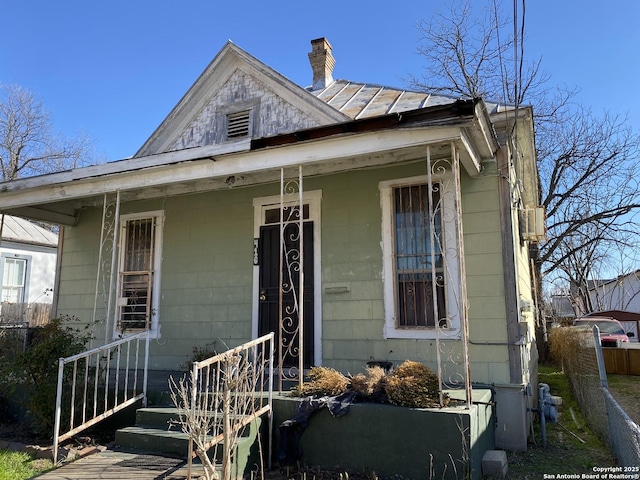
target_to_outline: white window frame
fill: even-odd
[[[114,317],[113,336],[118,339],[124,333],[118,328],[120,312],[120,301],[119,296],[121,289],[121,273],[124,267],[125,255],[126,230],[128,222],[143,219],[153,218],[155,225],[155,236],[153,266],[153,276],[150,327],[149,329],[151,338],[160,338],[160,296],[162,253],[162,242],[164,226],[164,211],[153,211],[121,215],[120,218],[119,226],[118,277],[116,293],[116,305]],[[137,333],[142,330],[137,329],[128,331],[131,333]]]
[[[18,260],[24,262],[24,274],[21,299],[14,303],[26,303],[29,296],[30,269],[32,260],[31,256],[19,254],[3,253],[1,265],[2,269],[2,279],[0,283],[0,302],[5,303],[3,299],[5,293],[4,276],[4,272],[7,260]],[[13,302],[5,302],[9,304]]]
[[[444,244],[442,250],[444,267],[446,310],[448,327],[397,327],[397,276],[394,261],[395,247],[394,208],[394,188],[429,183],[429,177],[426,175],[383,181],[379,183],[382,218],[382,236],[385,323],[383,334],[385,339],[436,339],[446,334],[446,338],[457,338],[461,335],[459,309],[456,299],[459,299],[460,284],[459,254],[455,202],[455,191],[452,187],[453,180],[451,172],[431,176],[432,183],[438,182],[442,187],[441,195],[443,227],[442,236]]]

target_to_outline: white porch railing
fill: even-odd
[[[189,435],[188,478],[191,478],[192,458],[197,455],[193,452],[194,441],[198,449],[205,452],[222,442],[226,446],[223,455],[223,478],[226,469],[230,469],[230,449],[243,428],[264,414],[268,416],[269,439],[272,438],[273,421],[272,408],[274,359],[274,333],[270,333],[259,338],[200,362],[194,362],[191,374],[191,395],[188,415],[191,419],[205,418],[206,423],[212,427],[204,429],[193,428],[189,430],[183,423],[183,431],[186,427]],[[269,440],[267,459],[271,460],[271,440]],[[194,434],[200,436],[194,440]]]
[[[142,399],[146,407],[149,346],[149,333],[145,331],[81,353],[59,360],[53,445],[53,460],[57,462],[59,444],[91,426]],[[140,387],[139,370],[143,369]],[[67,393],[63,398],[63,391]]]

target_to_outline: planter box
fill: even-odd
[[[307,466],[320,467],[338,471],[373,472],[382,477],[400,475],[405,479],[460,478],[464,470],[461,461],[464,457],[463,436],[468,447],[473,479],[481,477],[482,459],[485,452],[494,448],[494,415],[490,390],[473,390],[474,405],[469,409],[462,407],[448,407],[440,409],[417,409],[370,403],[357,403],[350,406],[349,414],[336,418],[325,408],[311,415],[300,441],[303,454],[302,463]],[[284,421],[294,416],[300,399],[277,395],[274,399],[274,435],[278,436],[278,426]],[[453,391],[450,396],[460,398],[460,392]]]

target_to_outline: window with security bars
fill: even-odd
[[[26,281],[27,263],[27,259],[4,257],[2,289],[2,295],[1,299],[3,303],[24,303]]]
[[[227,114],[227,138],[228,140],[246,137],[250,136],[250,130],[251,110],[245,110]]]
[[[128,220],[123,224],[121,244],[122,245],[119,277],[119,295],[118,332],[146,330],[150,328],[152,309],[156,223],[155,217]]]
[[[393,192],[394,210],[394,261],[396,288],[396,327],[406,329],[435,327],[436,323],[440,326],[446,326],[444,271],[442,247],[442,216],[441,212],[440,183],[435,183],[430,187],[426,184],[396,187]]]

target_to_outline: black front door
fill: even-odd
[[[273,331],[276,335],[276,358],[278,358],[278,343],[282,337],[283,367],[297,367],[299,363],[299,316],[297,308],[299,301],[299,286],[300,280],[299,257],[298,224],[288,224],[285,228],[284,258],[282,272],[283,297],[282,302],[282,330],[280,326],[280,286],[281,279],[279,274],[280,256],[280,224],[262,226],[260,232],[259,257],[260,272],[259,277],[259,324],[258,331],[259,337]],[[304,368],[312,367],[314,358],[313,277],[313,222],[304,222],[303,232],[304,257],[303,264],[304,268],[303,347]]]

